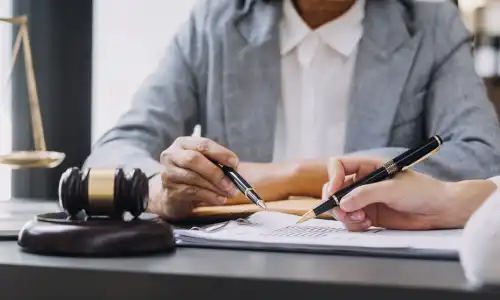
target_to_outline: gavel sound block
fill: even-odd
[[[59,185],[59,203],[63,211],[38,215],[31,221],[26,224],[19,233],[18,244],[23,250],[34,253],[52,255],[87,256],[119,256],[140,255],[152,253],[170,251],[175,248],[175,240],[172,228],[167,223],[156,217],[145,217],[142,213],[146,211],[149,186],[147,176],[138,169],[126,172],[122,169],[94,169],[80,170],[76,168],[71,168],[62,174]]]

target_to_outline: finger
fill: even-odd
[[[381,158],[373,157],[346,156],[339,159],[347,175],[356,174],[360,172],[364,168],[370,168],[375,169],[380,167],[387,161]]]
[[[346,178],[341,188],[343,188],[353,184],[357,181],[365,177],[369,174],[377,169],[376,165],[371,165],[368,164],[361,166],[357,173],[344,177]],[[331,192],[335,192],[337,191],[333,191]]]
[[[237,155],[228,149],[220,145],[209,139],[201,137],[180,137],[173,143],[175,144],[183,149],[195,151],[203,154],[203,155],[220,163],[234,168],[237,168],[239,161]]]
[[[332,188],[333,184],[332,186],[330,183],[325,184],[323,188],[326,188],[326,191],[322,192],[328,197],[332,195],[342,188],[346,187],[354,183],[354,176],[347,176],[342,185],[341,188],[337,189]]]
[[[197,186],[209,190],[213,191],[213,192],[225,197],[233,196],[229,193],[221,189],[197,173],[188,169],[184,169],[180,168],[175,165],[168,165],[166,170],[167,180],[177,184],[183,184]]]
[[[355,176],[347,176],[342,186],[342,188],[343,188],[352,184],[355,182]]]
[[[384,181],[376,183],[365,185],[357,188],[352,191],[343,198],[341,199],[340,204],[341,209],[347,212],[353,212],[364,208],[369,205],[376,203],[383,203],[388,205],[392,202],[397,191],[395,191],[396,186],[395,186],[393,181]]]
[[[359,173],[360,169],[366,167],[375,169],[382,166],[385,161],[379,158],[371,157],[344,156],[346,157],[334,158],[330,160],[329,165],[328,171],[329,171],[329,176],[334,175],[330,173],[330,172],[338,170],[336,168],[332,168],[336,165],[340,165],[346,175],[349,175]]]
[[[383,160],[376,158],[364,158],[352,156],[351,157],[347,157],[335,158],[330,159],[327,166],[328,175],[330,179],[331,184],[330,188],[330,192],[333,193],[337,191],[346,185],[346,176],[352,176],[351,180],[354,182],[356,178],[360,178],[364,177],[374,170],[381,166],[384,163]]]
[[[322,188],[322,196],[321,200],[323,201],[328,199],[329,195],[329,183],[325,183]]]
[[[355,182],[365,177],[375,170],[381,166],[382,165],[376,164],[366,163],[368,164],[362,164],[357,171],[353,176],[353,178],[354,182]]]
[[[359,223],[344,224],[344,226],[348,231],[355,232],[362,232],[368,230],[372,225],[372,221],[369,219],[365,219],[363,222]]]
[[[170,158],[173,164],[183,169],[187,169],[197,173],[202,177],[218,188],[228,193],[233,197],[236,193],[236,189],[233,183],[225,175],[223,171],[199,152],[191,150],[185,150],[183,151],[178,151],[171,153]]]
[[[196,203],[200,203],[201,202],[210,205],[224,205],[227,200],[227,197],[222,196],[209,190],[195,186],[188,185],[182,184],[175,184],[171,182],[167,182],[166,187],[168,191],[168,197],[169,201],[176,202],[181,202],[188,201]]]
[[[332,211],[333,216],[334,215],[335,219],[345,224],[357,224],[361,223],[366,220],[366,215],[364,211],[362,210],[354,211],[356,212],[347,213],[343,211],[338,207],[335,207]]]

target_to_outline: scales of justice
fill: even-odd
[[[39,101],[37,89],[28,29],[28,19],[25,15],[11,18],[0,18],[0,22],[4,22],[19,26],[12,53],[11,66],[9,77],[10,78],[22,44],[24,57],[28,96],[33,138],[35,150],[18,151],[14,151],[10,153],[0,153],[0,165],[4,165],[9,166],[13,169],[30,168],[53,168],[58,166],[66,157],[65,153],[47,150],[44,134],[42,118],[39,105]]]

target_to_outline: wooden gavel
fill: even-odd
[[[112,169],[97,169],[91,168],[84,170],[75,167],[67,169],[62,175],[59,184],[59,203],[62,209],[71,217],[75,217],[80,212],[84,210],[88,217],[95,217],[122,218],[124,213],[128,212],[135,218],[145,211],[147,207],[149,190],[148,177],[139,169],[134,169],[129,172],[125,172],[122,168]]]

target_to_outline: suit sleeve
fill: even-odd
[[[453,181],[468,179],[483,179],[500,174],[500,127],[494,107],[488,98],[484,84],[481,78],[476,74],[472,58],[469,34],[460,17],[458,11],[453,5],[447,3],[441,5],[438,9],[436,21],[434,41],[435,47],[435,68],[429,86],[425,116],[426,132],[429,137],[438,134],[443,138],[444,144],[440,151],[422,163],[416,165],[415,170],[433,175],[438,179]],[[354,154],[372,155],[387,158],[391,158],[408,149],[396,148],[385,148],[359,152]]]
[[[141,168],[149,177],[163,170],[159,160],[162,151],[167,148],[177,137],[191,134],[197,122],[198,98],[198,86],[193,66],[198,62],[203,43],[201,35],[203,25],[199,9],[195,9],[188,20],[181,28],[168,46],[164,55],[154,72],[145,81],[133,97],[131,108],[119,119],[118,123],[103,135],[94,146],[90,155],[85,162],[84,167],[127,168]]]

